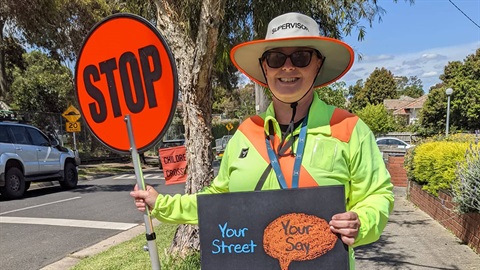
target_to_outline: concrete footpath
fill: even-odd
[[[395,203],[394,210],[386,227],[379,241],[356,249],[356,269],[365,269],[372,270],[379,269],[418,270],[431,269],[454,270],[480,270],[480,255],[475,252],[437,222],[406,199],[406,188],[394,187],[395,199]]]
[[[434,269],[449,270],[480,270],[480,255],[476,253],[438,223],[406,199],[406,188],[395,187],[395,207],[388,224],[379,241],[356,249],[356,269],[367,270],[383,269],[414,270]],[[72,254],[61,260],[42,269],[45,270],[59,270],[68,269],[77,263],[82,258],[94,255],[122,242],[144,233],[144,226],[138,226],[132,229],[105,240],[93,246]]]

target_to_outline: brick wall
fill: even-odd
[[[480,213],[459,214],[454,211],[455,205],[450,195],[442,191],[438,191],[440,196],[436,197],[422,190],[422,186],[413,181],[408,181],[408,195],[409,200],[451,232],[457,237],[471,247],[476,252],[480,254]]]
[[[404,164],[404,156],[388,156],[387,166],[387,170],[388,170],[391,176],[391,180],[394,186],[402,187],[406,187],[407,185],[407,173],[403,166]]]

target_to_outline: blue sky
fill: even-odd
[[[416,0],[414,4],[400,0],[396,3],[391,0],[378,0],[379,5],[387,11],[382,17],[382,22],[375,21],[371,29],[367,27],[365,39],[361,42],[357,41],[357,32],[343,40],[354,49],[356,55],[360,53],[364,59],[360,61],[357,56],[352,68],[341,80],[350,85],[354,84],[359,79],[366,79],[378,67],[383,67],[389,70],[396,76],[416,76],[422,80],[424,91],[428,92],[430,87],[440,82],[439,76],[443,73],[444,67],[451,61],[464,61],[467,55],[473,54],[477,48],[480,48],[480,29],[466,17],[448,0]],[[480,25],[480,0],[450,0],[477,24]]]

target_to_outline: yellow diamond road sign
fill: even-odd
[[[63,112],[62,116],[69,122],[75,123],[80,118],[81,118],[80,112],[72,105],[71,105]]]

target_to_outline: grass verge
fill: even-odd
[[[70,270],[117,270],[121,269],[140,270],[151,269],[151,263],[148,251],[144,251],[143,248],[147,243],[145,239],[145,235],[142,234],[132,239],[122,243],[96,255],[83,259],[74,267]],[[197,252],[191,254],[185,258],[181,258],[170,256],[167,252],[175,232],[178,225],[174,224],[166,224],[162,223],[154,229],[157,236],[156,242],[162,270],[191,270],[200,269],[200,254]]]
[[[104,163],[88,165],[81,165],[78,170],[78,174],[80,178],[86,178],[90,176],[97,175],[106,176],[123,173],[135,173],[133,163],[129,162],[123,163]],[[144,169],[158,167],[158,160],[152,159],[150,157],[148,164],[149,165],[141,164],[143,170]]]

